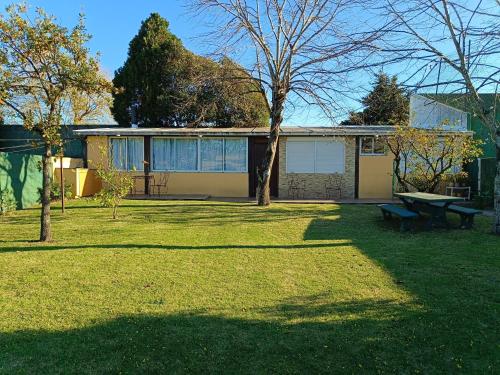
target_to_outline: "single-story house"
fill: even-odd
[[[98,128],[74,131],[86,139],[87,148],[85,164],[94,169],[104,153],[118,169],[128,171],[134,175],[152,175],[157,182],[168,176],[167,186],[161,189],[160,194],[178,195],[185,194],[195,194],[224,197],[255,197],[257,184],[257,168],[263,157],[267,145],[269,128]],[[280,136],[278,150],[272,172],[271,189],[272,196],[282,198],[320,199],[331,198],[392,198],[393,178],[393,157],[384,147],[383,138],[395,130],[389,126],[340,126],[335,127],[283,127]],[[147,185],[142,179],[138,182]]]

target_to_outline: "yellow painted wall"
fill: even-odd
[[[87,155],[88,167],[91,169],[96,169],[97,165],[102,158],[101,149],[105,150],[105,154],[102,163],[105,164],[107,163],[108,137],[104,136],[87,136]]]
[[[71,186],[72,197],[83,197],[92,196],[101,190],[101,181],[96,174],[95,170],[91,170],[82,168],[69,168],[63,170],[65,185],[70,184]],[[55,168],[54,180],[58,186],[60,184],[60,168]]]
[[[70,184],[71,186],[72,197],[73,197],[77,196],[77,185],[76,176],[77,176],[76,172],[76,168],[70,168],[68,169],[63,169],[63,174],[65,185],[66,185]],[[60,168],[56,168],[55,167],[53,176],[54,182],[58,185],[60,185]]]
[[[386,155],[380,156],[364,156],[360,155],[359,160],[359,198],[381,198],[388,199],[392,198],[392,180],[393,156],[390,152]]]
[[[248,197],[249,193],[248,186],[249,186],[248,173],[200,173],[178,172],[173,172],[168,174],[167,189],[163,188],[160,189],[160,194],[176,195],[191,194],[197,194],[208,195],[218,197]],[[156,183],[160,183],[162,173],[154,172],[153,175]],[[156,194],[156,189],[150,192]]]
[[[100,179],[97,175],[95,170],[83,169],[77,169],[77,173],[79,181],[78,192],[78,196],[85,197],[94,195],[100,191],[102,187],[102,184]]]

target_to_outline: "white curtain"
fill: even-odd
[[[153,170],[158,171],[164,171],[175,170],[175,150],[174,139],[164,138],[152,138],[152,166]]]
[[[175,139],[175,170],[180,171],[197,171],[197,153],[198,141],[195,139]]]
[[[223,171],[223,139],[201,139],[201,170],[204,171]]]
[[[232,172],[246,172],[246,161],[247,155],[246,138],[226,138],[225,143],[224,152],[225,150],[224,170]]]
[[[111,155],[113,167],[119,170],[126,170],[126,138],[111,138],[110,144],[111,146]]]
[[[144,153],[143,138],[127,138],[127,152],[128,166],[128,170],[136,170],[140,171],[144,170]]]

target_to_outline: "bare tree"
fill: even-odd
[[[373,53],[373,44],[380,36],[385,27],[379,20],[371,27],[366,9],[361,10],[362,2],[354,0],[192,0],[194,12],[198,14],[210,14],[213,31],[210,37],[222,42],[225,52],[234,51],[233,47],[244,51],[243,59],[249,72],[260,84],[259,90],[266,96],[270,114],[270,135],[264,159],[258,169],[258,205],[270,205],[270,178],[282,124],[285,106],[289,105],[293,107],[301,103],[310,106],[317,106],[332,119],[339,108],[339,99],[350,93],[347,85],[348,73],[363,66],[369,66],[367,56]],[[358,22],[352,22],[355,14]]]
[[[385,0],[382,10],[384,16],[390,15],[394,23],[389,31],[383,51],[389,53],[389,60],[398,62],[407,61],[411,73],[406,82],[415,89],[424,88],[436,88],[436,92],[463,93],[469,107],[469,112],[476,116],[489,128],[492,139],[496,139],[497,159],[497,171],[495,183],[495,197],[496,217],[493,231],[500,235],[500,124],[496,117],[500,79],[500,0],[411,0],[407,1]],[[493,92],[495,96],[492,104],[485,103],[480,92]]]

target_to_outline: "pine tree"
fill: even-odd
[[[363,124],[370,125],[403,125],[408,123],[409,117],[409,102],[408,95],[404,89],[398,84],[396,76],[389,77],[386,73],[382,73],[377,74],[371,92],[362,99],[364,110],[360,112],[351,112],[348,119],[341,124],[350,124],[359,125]]]
[[[132,121],[131,108],[134,108],[134,121],[141,126],[162,126],[175,124],[175,101],[177,89],[176,78],[182,74],[182,66],[181,62],[185,52],[180,40],[169,31],[169,22],[156,13],[152,13],[141,25],[139,32],[130,42],[127,60],[123,66],[116,71],[113,83],[119,90],[114,96],[112,112],[115,119],[120,125],[129,125]]]

